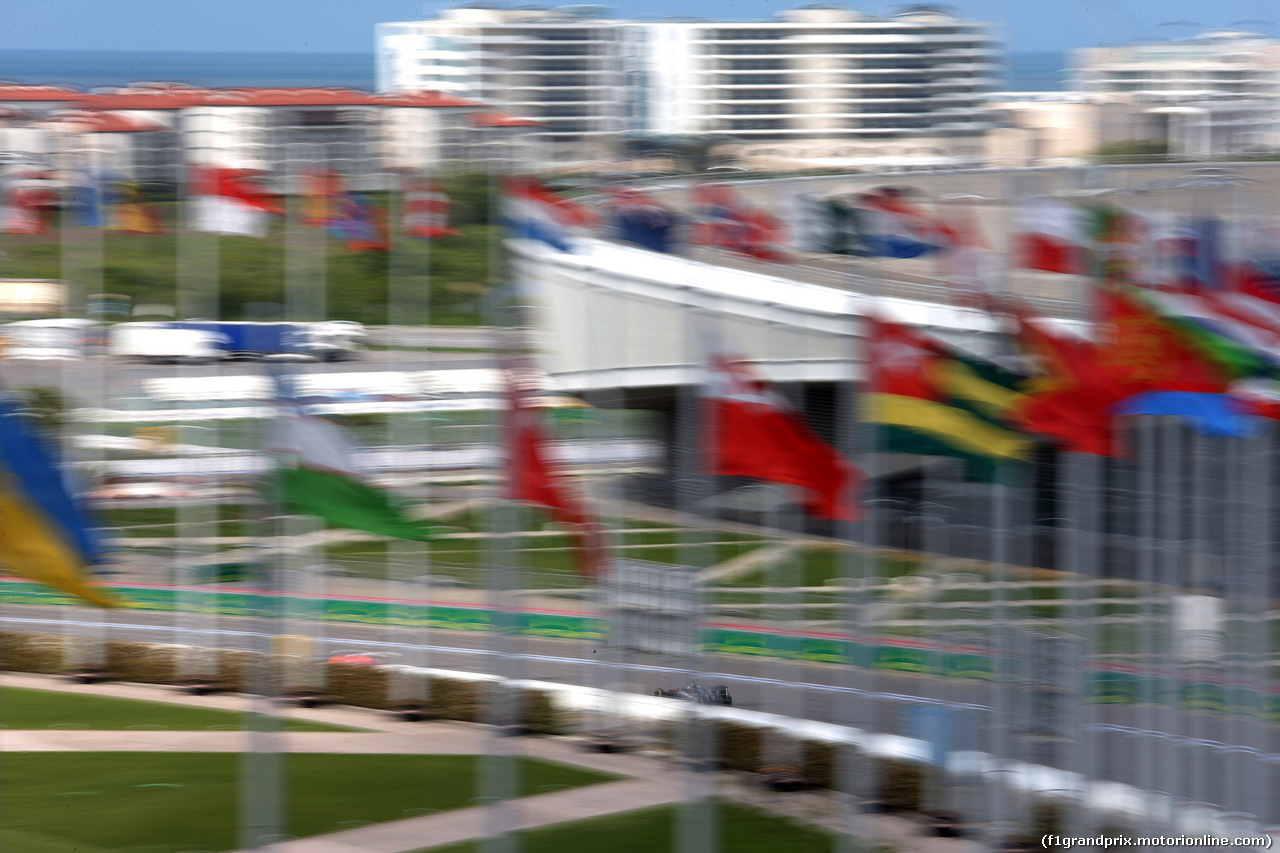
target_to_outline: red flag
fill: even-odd
[[[854,521],[861,516],[860,506],[849,504],[846,492],[850,482],[860,478],[857,469],[811,430],[800,415],[741,358],[714,355],[710,364],[711,380],[703,410],[713,426],[705,450],[707,473],[726,476],[742,476],[799,486],[807,490],[802,507],[818,519]]]
[[[1022,347],[1037,359],[1041,373],[1032,383],[1024,400],[1012,414],[1026,430],[1057,439],[1063,448],[1069,451],[1107,456],[1120,456],[1112,428],[1111,406],[1134,391],[1122,384],[1113,383],[1101,363],[1097,345],[1090,341],[1054,330],[1047,322],[1019,308],[1013,308],[1013,315],[1018,323],[1018,337]]]
[[[320,170],[307,173],[304,177],[305,183],[305,190],[302,203],[302,224],[312,227],[332,227],[338,218],[337,201],[346,191],[344,179],[339,173]]]
[[[597,577],[603,567],[603,539],[600,527],[582,508],[577,498],[554,474],[545,454],[545,443],[536,409],[518,386],[515,370],[508,366],[504,371],[507,383],[509,406],[507,423],[509,499],[541,505],[549,508],[555,521],[575,526],[573,535],[578,548],[581,574],[586,577]]]
[[[47,233],[50,212],[56,210],[58,203],[58,197],[48,185],[41,180],[12,181],[6,190],[3,211],[5,232],[11,234],[41,236]]]
[[[1087,255],[1086,248],[1089,229],[1087,213],[1074,205],[1054,198],[1037,197],[1024,200],[1017,212],[1014,224],[1014,266],[1060,273],[1083,273],[1087,268]]]
[[[403,233],[409,238],[436,238],[450,236],[461,236],[462,232],[450,226],[449,213],[452,201],[434,180],[410,177],[405,180],[403,200]]]
[[[1098,294],[1098,303],[1110,337],[1109,346],[1100,347],[1098,363],[1106,384],[1125,386],[1128,394],[1148,390],[1217,393],[1224,392],[1231,378],[1217,365],[1207,360],[1188,340],[1187,336],[1170,327],[1169,323],[1129,295],[1113,288],[1101,288]]]
[[[194,168],[191,227],[196,231],[263,237],[267,234],[267,214],[279,214],[283,212],[272,197],[250,179],[250,173],[242,170],[204,166]]]

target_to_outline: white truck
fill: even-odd
[[[113,325],[110,330],[110,353],[115,356],[151,363],[208,363],[222,360],[226,354],[226,344],[225,337],[216,332],[201,329],[175,328],[170,324],[162,322],[136,322]]]

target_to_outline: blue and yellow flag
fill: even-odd
[[[17,413],[11,400],[0,398],[0,565],[18,575],[62,590],[104,607],[115,606],[116,602],[104,591],[87,584],[84,569],[102,555],[102,549],[81,508],[67,490],[53,454]]]

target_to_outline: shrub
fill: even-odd
[[[550,693],[538,690],[526,690],[521,698],[521,706],[525,726],[531,734],[551,735],[563,733],[563,721]]]
[[[250,684],[250,675],[261,655],[259,653],[237,650],[220,650],[217,659],[217,673],[218,681],[234,692],[245,692]]]
[[[826,789],[836,789],[839,783],[840,761],[843,750],[840,744],[815,740],[804,740],[801,744],[801,768],[804,776],[810,783]]]
[[[9,671],[51,674],[63,672],[67,649],[65,638],[58,636],[10,632],[0,632],[0,666]]]
[[[327,693],[336,703],[382,710],[389,707],[387,690],[389,678],[388,670],[363,664],[339,663],[330,663],[327,668]]]
[[[1031,830],[1030,834],[1037,838],[1041,838],[1046,835],[1060,835],[1065,827],[1066,806],[1059,802],[1040,799],[1033,804],[1031,810]]]
[[[880,761],[875,769],[878,797],[887,811],[919,811],[922,804],[926,768],[919,764],[911,761],[890,758]]]
[[[107,641],[106,650],[105,669],[123,681],[156,684],[171,684],[177,680],[177,648],[140,642],[118,641]]]
[[[482,720],[482,690],[485,685],[481,682],[462,679],[432,678],[430,684],[430,695],[427,712],[434,717],[469,722],[477,722]]]
[[[759,728],[721,720],[716,727],[716,733],[721,760],[725,768],[754,773],[762,767],[763,742],[763,732]]]

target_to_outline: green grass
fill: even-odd
[[[674,807],[661,807],[520,832],[520,848],[527,853],[580,853],[584,851],[607,851],[611,853],[663,853],[674,849],[672,842],[676,817]],[[828,853],[833,842],[829,835],[732,803],[717,803],[719,849],[736,853]],[[422,849],[420,853],[473,853],[480,850],[480,843],[469,843]]]
[[[77,728],[107,730],[121,730],[133,728],[184,730],[243,728],[244,715],[236,712],[161,703],[96,696],[86,692],[66,693],[32,689],[5,687],[0,689],[0,726],[7,729],[26,730],[57,728]],[[285,720],[281,724],[287,729],[314,731],[363,731],[355,728],[314,723],[301,723]]]
[[[188,850],[226,850],[236,848],[236,813],[242,756],[232,753],[44,753],[7,752],[0,766],[0,810],[6,816],[0,832],[0,848],[25,853],[104,853],[109,850],[136,853],[171,853]],[[282,754],[288,835],[305,836],[470,805],[477,794],[475,782],[477,758],[470,756]],[[522,794],[598,783],[614,777],[570,767],[525,759],[521,763]]]

